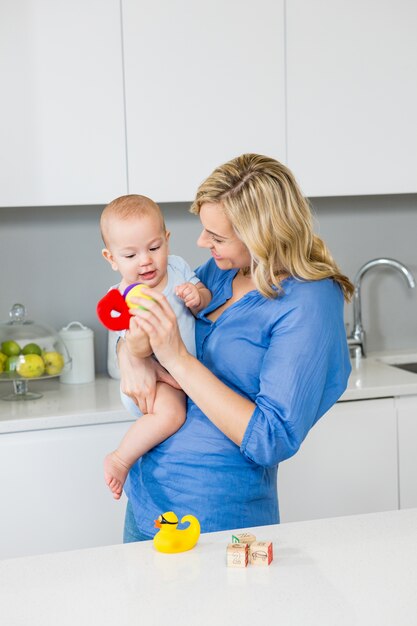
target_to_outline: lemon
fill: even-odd
[[[17,373],[21,376],[25,378],[34,378],[42,376],[45,370],[45,365],[43,359],[39,355],[35,354],[28,354],[23,357],[21,356],[18,361],[16,369]]]
[[[62,354],[58,352],[45,352],[42,357],[45,365],[45,374],[52,376],[59,375],[63,368],[65,363],[64,358]]]
[[[35,354],[40,356],[42,355],[42,351],[39,345],[35,343],[29,343],[24,346],[21,353],[24,355]]]
[[[2,352],[0,352],[0,373],[2,373],[5,369],[5,365],[7,361],[8,357]]]
[[[19,344],[13,340],[7,340],[9,341],[4,341],[1,345],[1,352],[3,352],[7,357],[15,356],[19,355],[21,350]]]

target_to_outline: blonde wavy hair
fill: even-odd
[[[316,280],[331,278],[339,284],[347,301],[352,298],[353,286],[349,278],[342,274],[325,244],[313,231],[312,215],[309,203],[303,195],[290,170],[275,159],[255,154],[244,154],[219,167],[200,185],[190,211],[198,215],[203,203],[220,203],[238,236],[247,247],[251,255],[251,273],[257,289],[266,297],[273,298],[282,290],[281,281],[286,274],[299,279]]]

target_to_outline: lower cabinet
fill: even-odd
[[[117,423],[4,434],[0,435],[0,475],[2,479],[2,502],[0,518],[0,559],[122,543],[123,525],[126,499],[115,501],[104,482],[103,471],[103,457],[114,448],[129,427],[129,422]]]
[[[396,407],[394,398],[343,402],[337,403],[312,429],[295,456],[280,465],[278,475],[278,491],[282,523],[286,522],[397,509],[399,505],[398,499],[397,434]],[[413,426],[417,434],[417,419]]]
[[[406,508],[417,507],[417,396],[403,396],[396,399],[398,423],[399,475],[399,490],[400,508]]]
[[[126,498],[116,502],[103,481],[103,461],[105,454],[114,448],[130,426],[130,422],[116,423],[5,434],[0,435],[0,475],[2,479],[2,504],[0,518],[0,559],[122,543]],[[296,455],[280,465],[278,475],[278,490],[282,522],[287,522],[397,509],[417,506],[417,395],[398,398],[338,402],[312,429]]]

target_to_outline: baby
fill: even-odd
[[[122,293],[132,283],[143,283],[146,287],[163,293],[176,313],[181,336],[189,352],[195,354],[194,315],[207,306],[211,299],[211,293],[199,280],[184,260],[180,256],[169,255],[168,244],[170,233],[166,229],[162,213],[158,205],[147,197],[138,195],[126,195],[113,200],[103,211],[100,222],[101,232],[105,247],[102,253],[113,269],[120,273],[122,280],[117,286]],[[158,381],[153,412],[143,415],[131,399],[122,394],[123,404],[136,416],[141,416],[130,428],[116,450],[107,455],[104,462],[105,479],[115,499],[120,499],[129,469],[138,458],[177,431],[185,421],[186,405],[184,392],[163,382]],[[149,345],[149,356],[153,352]]]

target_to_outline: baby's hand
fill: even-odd
[[[193,309],[199,307],[201,304],[201,298],[200,293],[198,289],[194,284],[188,282],[177,286],[175,291],[177,296],[182,299],[184,303],[188,308]]]

